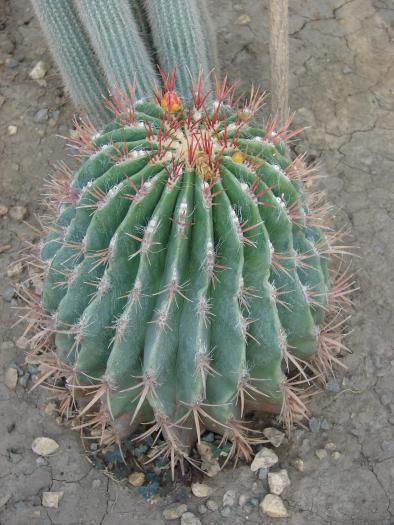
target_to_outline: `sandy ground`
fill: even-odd
[[[299,430],[279,451],[281,467],[288,469],[292,484],[284,497],[290,516],[276,523],[321,525],[326,524],[388,525],[394,523],[394,400],[393,310],[394,282],[392,273],[394,217],[393,169],[394,165],[394,8],[391,0],[292,0],[291,5],[291,64],[290,101],[292,110],[297,110],[296,125],[310,126],[297,146],[321,162],[329,198],[337,205],[340,221],[350,221],[360,256],[355,262],[360,290],[357,294],[349,344],[353,353],[345,359],[349,370],[329,385],[331,390],[313,401],[313,416],[326,420],[318,431]],[[4,372],[11,363],[23,363],[24,351],[16,345],[21,329],[14,326],[16,300],[12,296],[12,284],[27,277],[23,274],[9,279],[6,270],[17,260],[23,239],[33,240],[35,232],[9,213],[0,219],[0,320],[1,324],[0,383],[0,525],[143,525],[164,523],[161,511],[173,502],[185,502],[204,525],[271,523],[253,504],[232,507],[230,515],[222,510],[223,493],[230,489],[260,500],[267,488],[245,466],[224,472],[208,482],[220,509],[201,513],[197,507],[203,502],[192,496],[188,487],[178,483],[168,494],[147,502],[133,489],[115,483],[96,470],[84,458],[77,434],[59,425],[42,410],[48,401],[43,393],[31,395],[19,384],[14,392],[3,384]],[[54,162],[68,156],[59,135],[68,134],[73,108],[65,96],[38,25],[26,0],[0,0],[0,78],[1,180],[0,205],[27,207],[31,223],[40,210],[39,195],[43,180]],[[252,81],[268,87],[268,51],[265,2],[209,0],[218,31],[222,67],[233,79],[242,78],[241,87],[248,88]],[[38,460],[30,448],[34,438],[43,435],[53,437],[61,447],[49,460]],[[46,86],[41,87],[27,75],[39,59],[50,63]],[[42,491],[60,490],[65,493],[58,510],[41,506]],[[335,460],[331,451],[321,460],[315,454],[331,441],[341,455]],[[295,457],[304,459],[304,472],[297,471],[292,464]],[[17,126],[17,134],[9,135],[8,126]]]

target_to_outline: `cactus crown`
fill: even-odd
[[[168,444],[164,451],[173,461],[185,459],[205,428],[210,429],[232,443],[231,454],[249,459],[259,438],[246,425],[249,413],[275,413],[288,428],[308,414],[303,397],[315,378],[332,371],[343,348],[342,309],[349,304],[350,275],[329,269],[328,255],[340,256],[345,250],[337,246],[344,232],[333,233],[323,216],[327,210],[318,193],[310,189],[316,177],[315,169],[306,167],[302,156],[290,161],[285,143],[296,134],[286,126],[275,130],[274,118],[261,128],[254,118],[264,99],[256,90],[243,106],[235,97],[234,88],[225,81],[216,83],[213,103],[204,90],[201,74],[191,87],[191,100],[181,100],[174,90],[175,72],[163,78],[163,89],[155,94],[155,102],[136,101],[133,86],[128,93],[116,92],[106,105],[114,114],[114,121],[99,133],[86,124],[79,127],[78,152],[86,158],[73,178],[64,166],[49,187],[49,204],[58,218],[43,242],[40,257],[45,267],[42,309],[31,295],[29,319],[36,330],[31,358],[45,364],[41,381],[67,379],[61,389],[63,404],[76,418],[76,427],[88,432],[100,428],[102,444],[122,441],[145,423],[143,436],[160,431]]]

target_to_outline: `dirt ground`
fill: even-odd
[[[292,483],[284,496],[290,518],[275,521],[293,525],[345,525],[394,524],[394,377],[393,326],[394,280],[392,266],[394,251],[394,6],[391,0],[291,0],[290,105],[297,113],[295,125],[309,126],[297,147],[321,161],[330,200],[337,205],[341,221],[350,221],[360,257],[355,260],[359,288],[351,324],[353,331],[348,342],[353,353],[346,358],[347,371],[329,384],[328,391],[314,400],[311,411],[318,420],[312,431],[299,429],[279,451],[281,466],[287,469]],[[267,492],[264,484],[245,466],[226,470],[207,483],[214,489],[211,497],[220,506],[215,512],[199,507],[203,501],[191,495],[189,487],[177,484],[169,494],[147,501],[134,490],[110,480],[86,462],[77,434],[55,422],[43,409],[47,402],[44,392],[29,394],[20,383],[14,392],[4,385],[4,372],[10,364],[23,362],[24,352],[18,339],[22,330],[12,326],[18,313],[10,307],[17,305],[11,286],[27,277],[23,274],[10,279],[6,271],[17,259],[23,238],[32,240],[37,234],[23,222],[13,219],[10,212],[0,219],[0,320],[1,324],[0,385],[0,525],[153,525],[165,523],[161,512],[173,502],[184,502],[204,525],[273,523],[260,512],[256,503]],[[56,135],[68,134],[74,107],[66,97],[28,0],[0,0],[0,76],[1,181],[0,204],[8,207],[27,206],[30,223],[40,210],[39,197],[42,182],[54,162],[67,157],[63,140]],[[268,86],[268,55],[266,2],[251,0],[210,0],[213,19],[217,25],[222,68],[245,89],[253,82]],[[36,436],[50,436],[60,444],[58,452],[47,460],[37,457],[30,448]],[[28,73],[39,59],[50,64],[45,87],[30,79]],[[57,510],[41,506],[41,493],[52,489],[65,492]],[[237,501],[230,514],[222,510],[223,493],[234,488]],[[315,453],[329,443],[334,443],[340,454],[319,459]],[[255,499],[248,505],[238,506],[238,497],[243,494]],[[294,466],[294,458],[303,458],[305,471],[299,472]],[[9,126],[17,126],[16,134],[10,135]]]

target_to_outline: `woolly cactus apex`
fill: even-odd
[[[175,75],[164,76],[164,89],[156,95],[156,102],[142,103],[119,93],[108,104],[116,120],[103,131],[81,130],[80,155],[87,157],[73,178],[63,166],[61,176],[49,185],[49,202],[58,215],[40,249],[45,270],[41,311],[30,291],[27,298],[29,327],[36,329],[32,359],[44,364],[41,381],[51,382],[62,397],[62,409],[75,417],[75,426],[91,437],[100,433],[102,443],[120,442],[136,432],[161,434],[166,444],[158,450],[171,458],[171,464],[188,459],[193,446],[207,428],[232,443],[230,455],[250,459],[260,435],[248,427],[252,414],[275,413],[288,428],[308,415],[305,400],[314,381],[342,363],[337,357],[345,349],[342,310],[350,304],[351,274],[335,271],[329,263],[330,255],[339,256],[348,250],[337,244],[343,234],[331,232],[318,194],[312,190],[316,170],[306,167],[301,156],[291,160],[285,143],[296,134],[285,127],[276,130],[273,120],[261,127],[254,119],[263,99],[255,92],[242,108],[233,103],[233,88],[218,82],[211,104],[199,78],[192,87],[193,99],[189,104],[174,92]]]

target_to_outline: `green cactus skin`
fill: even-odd
[[[78,400],[77,420],[86,429],[89,423],[103,428],[102,443],[120,442],[136,431],[141,423],[155,422],[145,433],[160,431],[168,444],[166,452],[173,462],[185,459],[205,428],[219,433],[232,442],[232,453],[250,459],[255,441],[246,428],[249,413],[275,413],[288,426],[308,415],[300,390],[310,387],[314,376],[331,371],[343,346],[341,311],[347,304],[351,277],[334,275],[326,260],[339,236],[328,229],[312,203],[316,196],[310,189],[313,171],[305,166],[301,157],[290,160],[285,143],[293,133],[285,127],[275,133],[271,122],[262,129],[254,119],[262,100],[255,94],[242,108],[232,107],[228,98],[232,91],[225,83],[217,85],[213,104],[205,96],[200,75],[191,104],[184,104],[173,90],[175,77],[164,77],[165,87],[155,102],[139,102],[131,97],[125,114],[125,100],[114,102],[115,121],[88,140],[81,134],[81,154],[88,156],[74,177],[65,169],[59,183],[54,183],[51,202],[59,215],[42,246],[41,257],[46,267],[42,297],[43,317],[39,319],[34,358],[47,364],[55,377],[66,376],[65,393]],[[48,343],[55,334],[55,348]],[[92,409],[96,417],[88,418]]]

